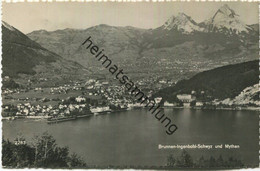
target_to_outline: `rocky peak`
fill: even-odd
[[[227,33],[234,33],[238,34],[242,32],[246,32],[247,33],[250,28],[240,20],[238,15],[236,14],[234,10],[229,7],[229,6],[225,4],[219,8],[212,18],[205,22],[208,27],[208,30],[206,31],[216,31],[221,32],[225,31]]]
[[[170,30],[175,29],[184,33],[190,33],[196,31],[202,31],[202,27],[201,29],[196,22],[189,16],[183,13],[178,13],[178,14],[175,18],[175,16],[170,17],[165,23],[163,26],[164,29]]]

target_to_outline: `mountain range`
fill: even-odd
[[[197,73],[226,65],[250,61],[258,58],[258,32],[259,28],[257,24],[251,25],[244,24],[239,18],[238,14],[228,6],[224,5],[211,17],[204,22],[198,23],[189,16],[183,13],[171,17],[160,27],[153,29],[142,29],[128,26],[124,27],[116,27],[103,24],[85,29],[67,29],[52,31],[40,30],[32,32],[26,35],[4,22],[2,23],[3,33],[3,75],[13,77],[19,80],[19,82],[26,82],[28,76],[32,79],[43,78],[48,78],[49,82],[59,82],[60,80],[83,79],[81,75],[92,75],[89,73],[102,74],[108,77],[107,72],[81,45],[90,35],[94,43],[104,50],[104,54],[108,56],[133,79],[146,78],[151,77],[157,79],[165,79],[176,81],[192,77]]]
[[[238,14],[228,6],[224,5],[211,17],[205,21],[197,24],[191,17],[183,13],[171,17],[160,27],[153,29],[141,29],[128,26],[126,27],[117,27],[102,24],[85,29],[68,29],[52,31],[41,30],[30,32],[27,36],[45,48],[56,53],[68,60],[75,61],[92,70],[98,73],[103,73],[105,72],[91,55],[86,53],[85,49],[80,46],[83,41],[90,36],[99,47],[103,48],[105,53],[117,64],[133,77],[146,77],[150,76],[157,77],[165,77],[176,81],[183,78],[190,78],[195,73],[225,65],[249,61],[258,58],[258,25],[245,25],[239,18]]]
[[[248,32],[253,30],[253,28],[245,24],[239,19],[239,15],[227,5],[226,4],[217,10],[217,11],[214,15],[214,16],[201,23],[197,23],[189,16],[183,13],[179,13],[176,17],[172,16],[162,27],[164,29],[170,30],[174,29],[182,32],[188,34],[196,32],[220,32],[228,34],[235,34],[248,33]]]

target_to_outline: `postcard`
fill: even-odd
[[[2,2],[2,86],[1,90],[2,106],[2,168],[87,169],[112,169],[185,170],[209,170],[259,168],[259,111],[260,107],[259,94],[259,2],[183,2],[177,1],[151,2],[40,2]]]

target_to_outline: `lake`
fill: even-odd
[[[258,128],[259,117],[257,111],[236,111],[214,110],[171,109],[165,109],[164,112],[178,126],[178,130],[172,135],[167,135],[165,126],[157,121],[153,115],[145,109],[141,109],[94,116],[56,124],[47,124],[46,121],[25,120],[23,119],[11,121],[3,121],[3,134],[4,138],[13,141],[19,132],[26,138],[29,144],[34,136],[47,131],[56,139],[59,146],[68,146],[71,152],[75,152],[85,159],[86,163],[90,165],[97,165],[101,166],[114,165],[154,166],[161,166],[166,165],[168,154],[180,155],[181,149],[158,149],[158,145],[174,145],[203,144],[207,145],[232,144],[241,146],[237,149],[187,149],[195,161],[203,155],[205,159],[211,156],[217,157],[221,154],[224,159],[231,156],[240,160],[247,165],[258,165]]]

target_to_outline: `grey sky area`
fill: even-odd
[[[68,3],[60,2],[53,2],[51,3],[3,3],[3,11],[2,16],[3,20],[25,33],[28,33],[35,30],[44,29],[50,31],[68,28],[85,29],[89,27],[101,24],[107,24],[113,26],[130,26],[142,28],[155,28],[162,25],[167,19],[173,15],[177,15],[179,12],[183,12],[193,18],[196,22],[200,22],[213,16],[214,14],[222,5],[227,4],[238,14],[243,22],[247,24],[253,24],[258,23],[258,3],[240,2],[182,2],[164,2],[150,3],[144,2],[140,3],[115,3],[111,2],[93,3],[88,3],[72,2]]]

